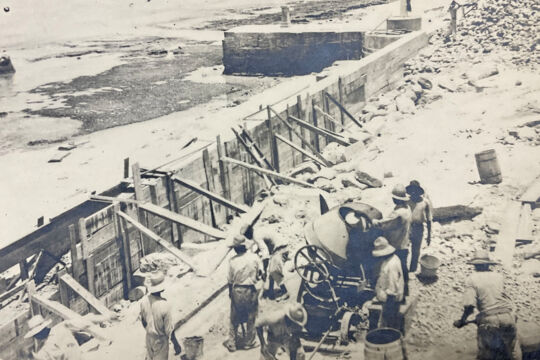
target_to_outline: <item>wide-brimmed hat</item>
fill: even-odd
[[[408,186],[406,188],[406,192],[411,195],[417,194],[418,195],[422,195],[424,194],[424,190],[421,186],[419,182],[416,180],[412,180]]]
[[[374,249],[371,254],[375,257],[380,257],[392,254],[395,252],[395,248],[388,243],[387,239],[381,236],[374,241]]]
[[[396,184],[392,190],[392,198],[398,200],[404,201],[408,201],[409,199],[409,197],[404,186],[401,184]]]
[[[246,238],[245,236],[241,234],[238,234],[234,236],[233,241],[231,246],[234,247],[240,246],[243,245],[245,246],[246,244]]]
[[[24,338],[27,339],[37,334],[49,326],[52,322],[51,318],[46,320],[41,316],[43,315],[34,315],[28,322],[28,326],[30,330],[25,334]]]
[[[308,316],[307,312],[303,306],[302,304],[295,302],[297,303],[291,303],[288,307],[286,312],[286,316],[292,321],[303,328],[306,325]]]
[[[482,249],[478,249],[475,253],[473,258],[469,261],[468,260],[468,264],[477,265],[490,265],[497,264],[497,262],[491,259],[487,250]]]
[[[149,279],[150,281],[150,285],[148,289],[148,292],[152,294],[152,293],[156,293],[161,292],[165,290],[164,282],[165,278],[165,275],[161,272],[155,272]]]

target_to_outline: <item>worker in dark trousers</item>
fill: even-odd
[[[404,292],[404,297],[408,296],[409,292],[408,284],[409,278],[408,264],[409,244],[409,234],[412,217],[411,211],[408,205],[409,197],[404,186],[399,184],[392,189],[392,198],[395,205],[394,209],[387,218],[379,220],[373,220],[373,226],[379,227],[383,232],[384,236],[388,241],[396,250],[396,254],[401,262],[403,277],[405,285]]]
[[[404,296],[404,281],[399,258],[394,254],[395,250],[384,237],[378,237],[374,243],[374,249],[372,253],[374,257],[380,260],[377,282],[375,287],[376,299],[383,303],[380,323],[380,327],[390,327],[401,331],[401,323],[399,315],[399,308]]]
[[[461,319],[454,322],[454,327],[461,328],[467,324],[467,319],[474,311],[475,306],[479,312],[476,320],[477,326],[478,360],[520,360],[522,356],[517,335],[516,320],[512,310],[512,306],[509,298],[505,292],[503,274],[491,271],[490,267],[496,263],[490,259],[487,250],[478,250],[473,258],[469,263],[473,265],[475,270],[468,278],[464,295],[464,309]]]
[[[412,215],[410,232],[411,252],[411,259],[409,271],[412,273],[416,272],[424,235],[424,223],[427,231],[426,242],[428,247],[431,242],[432,216],[433,211],[431,203],[428,197],[418,181],[412,180],[406,188],[407,193],[410,195],[409,207],[411,208]]]
[[[263,269],[261,260],[258,256],[246,248],[246,238],[242,235],[236,235],[233,241],[233,247],[236,254],[230,261],[228,278],[229,294],[231,300],[230,319],[229,338],[222,344],[231,352],[236,351],[239,343],[237,336],[237,328],[246,322],[244,342],[243,349],[250,349],[256,346],[256,341],[255,322],[258,309],[258,293],[256,285],[261,279]]]

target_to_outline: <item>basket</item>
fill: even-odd
[[[421,267],[420,276],[424,277],[425,278],[433,278],[437,276],[437,270],[440,265],[440,260],[436,257],[432,255],[423,255],[420,259],[419,264],[420,262]]]

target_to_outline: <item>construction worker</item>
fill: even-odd
[[[392,189],[392,198],[395,205],[394,209],[388,217],[381,220],[373,220],[373,225],[381,228],[385,237],[388,241],[396,250],[396,254],[401,262],[403,277],[405,284],[404,294],[405,298],[409,294],[408,283],[409,278],[408,269],[409,239],[409,234],[412,217],[411,211],[408,205],[409,197],[404,186],[399,184]]]
[[[140,318],[143,326],[146,331],[146,349],[147,351],[146,360],[164,360],[168,359],[169,349],[169,338],[173,343],[176,354],[180,353],[180,347],[173,335],[173,325],[170,304],[162,295],[165,288],[164,283],[165,277],[162,272],[156,272],[149,278],[150,284],[148,287],[148,294],[142,300],[140,307]]]
[[[244,350],[256,347],[255,330],[254,326],[258,308],[258,292],[257,287],[262,275],[262,263],[259,257],[246,249],[246,238],[240,234],[235,236],[232,244],[236,254],[230,261],[228,278],[229,292],[231,303],[229,338],[222,344],[231,352],[236,351],[238,346],[237,335],[237,328],[246,322]]]
[[[28,322],[29,331],[24,335],[24,339],[35,338],[33,358],[37,360],[77,360],[82,359],[82,351],[73,333],[83,331],[89,333],[96,339],[104,341],[105,337],[100,328],[96,325],[110,319],[110,317],[100,315],[90,314],[83,317],[63,321],[52,327],[52,319],[43,319],[42,315],[34,315]]]
[[[275,242],[274,237],[271,233],[257,230],[257,231],[253,233],[253,240],[256,245],[257,249],[256,249],[255,253],[261,258],[263,266],[263,279],[266,280],[267,275],[267,271],[270,259],[270,254],[272,253]]]
[[[270,299],[275,299],[279,301],[283,301],[289,299],[289,295],[286,286],[283,281],[284,279],[284,263],[288,260],[289,252],[287,249],[287,243],[278,243],[273,250],[274,250],[270,258],[268,267],[269,283],[268,294]],[[280,288],[280,293],[278,299],[275,298],[274,289],[274,284],[277,284]]]
[[[467,319],[474,311],[474,307],[478,309],[479,313],[476,317],[478,350],[477,359],[481,360],[506,359],[516,360],[521,359],[521,351],[517,337],[516,320],[512,310],[511,302],[504,289],[504,279],[502,274],[491,271],[490,266],[497,263],[490,259],[489,254],[486,250],[477,250],[473,259],[468,262],[474,266],[475,272],[468,277],[464,294],[464,310],[461,318],[453,323],[455,327],[460,328],[468,324]]]
[[[300,335],[307,322],[307,312],[301,304],[297,303],[291,303],[276,311],[260,316],[257,320],[256,325],[257,333],[261,346],[261,360],[276,360],[276,354],[281,347],[289,356],[290,360],[305,360],[305,354],[300,339]],[[267,332],[267,339],[265,342],[264,333],[265,329]]]
[[[409,207],[411,208],[411,225],[409,238],[411,243],[411,259],[409,271],[413,273],[417,271],[418,261],[420,254],[424,233],[424,224],[426,224],[427,233],[426,242],[428,247],[431,242],[432,216],[433,211],[431,203],[424,190],[416,180],[412,180],[406,188],[406,192],[410,195]]]
[[[401,323],[399,315],[399,308],[404,296],[404,280],[400,260],[395,254],[395,248],[390,245],[385,237],[378,237],[374,243],[374,248],[372,255],[380,260],[378,277],[375,288],[376,296],[377,300],[383,303],[381,316],[380,327],[388,327],[401,330]]]

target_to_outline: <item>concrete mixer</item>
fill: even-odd
[[[361,322],[368,320],[361,308],[375,296],[374,290],[376,278],[374,269],[376,262],[371,253],[375,238],[380,235],[380,230],[372,228],[372,220],[382,218],[381,212],[369,205],[362,203],[350,203],[330,209],[312,222],[306,225],[305,230],[306,245],[298,250],[294,258],[295,269],[302,279],[296,300],[302,303],[308,312],[308,322],[305,327],[307,331],[305,338],[318,339],[325,332],[340,330],[339,340],[343,344],[348,343],[352,330]],[[346,223],[345,218],[352,211],[360,221],[353,226]]]

